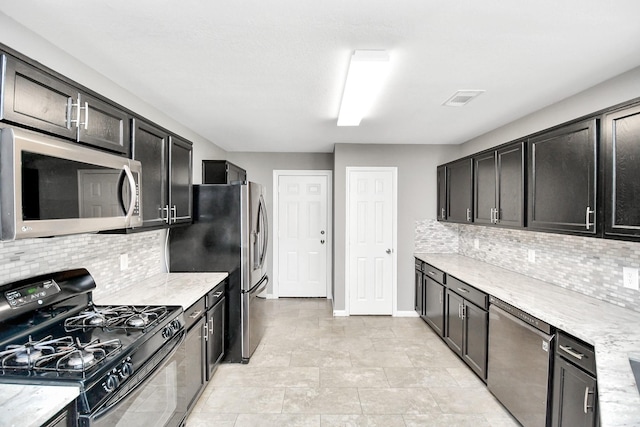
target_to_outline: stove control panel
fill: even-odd
[[[14,309],[22,307],[31,304],[35,304],[39,305],[43,304],[43,299],[60,292],[60,287],[53,279],[49,279],[20,288],[11,290],[4,292],[4,296],[11,308]]]
[[[127,357],[119,366],[113,369],[109,375],[107,375],[103,383],[104,390],[109,393],[113,391],[118,388],[121,382],[125,380],[132,375],[134,370],[133,365],[131,361],[131,357]]]

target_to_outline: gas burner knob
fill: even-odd
[[[170,325],[169,325],[165,327],[162,332],[162,336],[166,339],[170,339],[175,333],[175,332],[174,328]]]
[[[117,375],[115,374],[110,374],[107,378],[104,385],[105,389],[107,392],[111,392],[116,389],[119,385],[119,380]]]
[[[174,319],[170,324],[171,326],[174,330],[174,332],[177,332],[181,327],[180,321],[178,319]]]
[[[123,379],[129,378],[128,377],[133,374],[133,365],[132,363],[127,361],[122,364],[120,371],[120,377]]]

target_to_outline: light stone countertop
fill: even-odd
[[[602,427],[640,426],[640,397],[628,359],[629,355],[640,353],[640,313],[626,309],[535,279],[457,254],[436,254],[414,253],[415,257],[439,269],[564,331],[594,345],[595,350],[600,417]]]
[[[79,395],[79,386],[47,386],[12,384],[0,384],[0,427],[38,427],[48,421],[67,405],[75,400]]]
[[[227,272],[222,273],[161,273],[117,291],[106,294],[94,294],[93,299],[95,304],[102,305],[181,305],[185,310],[196,302],[209,291],[229,276]]]

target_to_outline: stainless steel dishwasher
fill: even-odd
[[[553,358],[553,328],[548,324],[494,297],[490,297],[489,320],[488,369],[487,386],[494,395],[524,427],[544,427],[549,425],[550,415],[549,407],[550,401],[550,371]]]

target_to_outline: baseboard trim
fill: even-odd
[[[345,317],[349,316],[346,310],[333,310],[333,316],[336,317]]]
[[[273,294],[267,294],[266,297],[266,299],[278,299],[278,297]]]
[[[418,313],[415,311],[397,311],[394,316],[395,317],[419,317]]]

